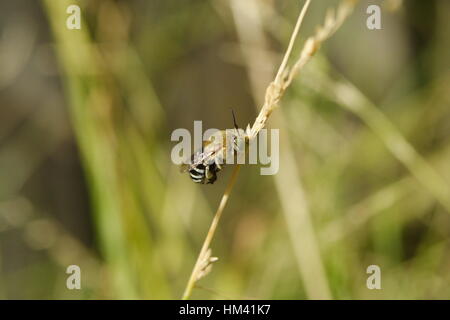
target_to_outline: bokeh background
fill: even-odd
[[[214,185],[196,185],[170,161],[170,133],[177,128],[193,129],[193,120],[202,120],[204,128],[229,128],[232,124],[230,108],[234,109],[241,127],[253,122],[264,97],[264,92],[280,63],[302,2],[290,0],[171,0],[131,1],[1,0],[0,9],[0,299],[173,299],[180,298],[232,170],[226,167]],[[361,1],[340,30],[322,46],[321,50],[294,81],[267,126],[280,129],[280,172],[274,176],[260,176],[258,166],[243,166],[212,245],[213,255],[219,257],[210,274],[200,280],[191,298],[222,299],[297,299],[320,298],[347,299],[450,299],[450,36],[450,2],[445,0]],[[327,9],[336,7],[339,1],[312,1],[293,54],[296,58],[306,37],[322,24]],[[366,29],[366,7],[376,2],[382,9],[382,31]],[[66,7],[78,3],[82,13],[82,30],[66,29]],[[72,264],[81,266],[81,290],[66,289],[66,267]],[[381,290],[368,290],[366,284],[368,265],[381,267]]]

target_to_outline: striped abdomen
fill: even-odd
[[[193,181],[197,183],[208,184],[212,184],[216,181],[217,177],[216,173],[220,170],[217,166],[215,162],[212,163],[208,165],[201,163],[191,168],[189,171],[190,176]]]

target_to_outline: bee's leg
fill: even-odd
[[[213,184],[216,180],[217,179],[216,170],[212,169],[214,170],[209,170],[209,172],[210,176],[208,177],[207,182],[209,184]]]
[[[215,169],[208,165],[208,166],[204,167],[206,168],[205,173],[205,182],[208,184],[213,184],[216,180],[217,178]]]
[[[208,183],[212,184],[216,181],[217,177],[216,172],[213,172],[212,175],[211,179],[209,179]]]
[[[207,180],[211,179],[212,175],[212,173],[210,169],[210,167],[211,166],[207,165],[205,167],[205,176],[206,180]]]
[[[238,138],[237,137],[233,137],[232,146],[232,151],[231,149],[233,159],[235,164],[237,160],[239,157],[240,152],[241,154],[241,149],[238,142]]]
[[[237,137],[234,141],[234,148],[237,153],[241,152],[240,151],[239,142],[238,144],[238,140]]]
[[[215,167],[215,172],[222,170],[222,167],[221,162],[222,162],[218,157],[214,159],[214,163],[216,168]]]

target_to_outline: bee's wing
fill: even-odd
[[[209,150],[211,151],[201,152],[203,153],[198,153],[196,157],[192,159],[191,167],[195,167],[199,165],[200,164],[207,162],[207,159],[213,158],[216,151],[214,150]]]
[[[192,168],[192,164],[194,157],[195,154],[194,154],[189,157],[191,158],[186,158],[182,163],[180,166],[180,172],[183,173],[191,169]]]
[[[192,168],[197,166],[202,163],[207,162],[207,159],[215,158],[213,157],[223,148],[223,144],[219,144],[211,143],[211,141],[206,141],[203,147],[199,150],[194,153],[190,158],[191,159],[184,162],[184,163],[180,165],[180,170],[181,172],[185,172],[191,169]]]
[[[186,161],[180,165],[180,172],[185,172],[197,166],[203,162],[214,154],[214,152],[202,152],[202,150],[200,150],[196,152],[191,156],[189,161]]]
[[[186,164],[184,163],[180,165],[180,172],[183,173],[187,171],[191,168],[191,165],[190,164]]]

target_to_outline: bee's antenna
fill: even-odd
[[[233,116],[234,128],[237,129],[239,128],[236,122],[235,114],[234,113],[233,109],[231,109],[232,115]]]

